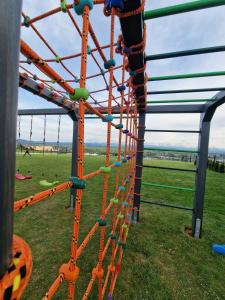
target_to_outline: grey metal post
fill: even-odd
[[[72,156],[71,171],[71,175],[72,177],[76,177],[77,175],[77,146],[78,128],[78,124],[77,120],[74,120],[73,123],[73,130],[72,147]],[[70,207],[72,210],[75,206],[76,196],[76,189],[72,188],[71,187],[70,196]]]
[[[199,136],[199,140],[198,145],[199,155],[197,159],[197,171],[196,178],[195,182],[196,190],[194,198],[193,214],[192,219],[192,235],[196,238],[201,238],[202,232],[203,213],[204,207],[204,199],[205,193],[206,177],[207,171],[208,153],[209,139],[210,131],[210,120],[205,119],[205,113],[201,113],[200,128],[201,132]]]
[[[1,143],[0,152],[0,277],[4,275],[11,261],[12,249],[13,223],[14,182],[15,174],[15,161],[16,139],[17,113],[17,108],[18,86],[19,81],[18,72],[19,48],[20,24],[21,0],[1,0],[0,3],[0,99],[1,103],[0,116],[0,139]]]
[[[133,207],[137,209],[137,212],[133,211],[133,220],[135,221],[139,221],[140,198],[142,176],[143,156],[145,127],[145,113],[139,113],[138,135],[137,149],[136,164],[135,180],[134,191],[134,202]]]

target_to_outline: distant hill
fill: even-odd
[[[144,146],[148,147],[152,147],[164,149],[169,149],[178,148],[182,150],[195,150],[194,148],[190,147],[183,147],[179,146],[172,147],[167,145],[161,146],[163,145],[155,145],[147,144]],[[225,156],[225,149],[223,148],[211,147],[213,148],[209,148],[209,153],[212,154],[224,154]],[[93,147],[102,148],[106,146],[106,144],[104,143],[86,142],[85,145],[87,147]],[[30,141],[24,139],[21,139],[17,140],[18,145],[19,144],[26,145],[30,145]],[[72,143],[70,142],[60,142],[60,145],[69,148],[67,149],[71,149],[72,147]],[[31,145],[42,145],[43,143],[43,141],[31,141]],[[55,142],[45,142],[46,146],[57,146],[57,143]],[[112,147],[116,147],[117,145],[116,143],[112,143],[111,145]]]

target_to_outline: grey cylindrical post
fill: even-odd
[[[72,177],[76,177],[77,175],[77,145],[78,127],[78,123],[76,119],[74,122],[73,120],[73,130],[72,147],[72,156],[71,171],[71,175]],[[70,197],[70,207],[72,210],[74,206],[75,208],[76,194],[76,190],[77,189],[71,188]]]
[[[0,150],[0,277],[4,275],[11,261],[12,249],[13,221],[14,182],[15,174],[15,161],[16,139],[17,111],[18,83],[19,38],[20,28],[21,0],[1,0],[0,3],[0,82],[0,99],[1,103],[0,116],[0,139],[1,143]]]
[[[142,171],[143,159],[144,144],[145,124],[145,113],[139,113],[138,135],[137,147],[136,166],[135,178],[134,195],[134,203],[133,207],[137,209],[136,216],[135,220],[139,221],[140,198],[141,186]],[[134,213],[133,215],[133,220],[134,218]]]

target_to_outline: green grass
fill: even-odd
[[[207,182],[203,238],[197,241],[183,233],[184,225],[191,225],[191,216],[190,212],[157,207],[143,204],[141,208],[141,223],[132,226],[128,238],[127,247],[118,279],[113,299],[141,300],[150,299],[225,299],[225,257],[211,253],[210,247],[213,242],[225,243],[225,175],[208,171]],[[69,191],[65,191],[15,214],[14,232],[23,237],[30,245],[32,250],[34,266],[31,280],[22,299],[39,300],[46,292],[56,276],[60,265],[69,260],[72,225],[72,214],[66,210],[65,206],[69,203]],[[38,184],[43,177],[50,181],[54,180],[56,172],[60,181],[67,180],[70,174],[70,167],[71,159],[69,155],[59,155],[57,160],[55,155],[49,155],[43,156],[35,155],[31,158],[17,157],[17,166],[23,174],[30,170],[33,176],[32,181],[16,182],[16,200],[45,189]],[[94,223],[100,212],[102,196],[103,176],[98,176],[88,181],[87,188],[84,194],[82,205],[80,242]],[[76,298],[80,300],[90,278],[90,272],[97,262],[99,242],[99,230],[78,260],[78,265],[81,270],[80,277],[77,283]],[[188,187],[194,187],[194,174],[163,171],[152,169],[144,169],[143,181]],[[193,193],[180,191],[160,189],[145,186],[142,190],[145,199],[158,200],[181,205],[192,206]],[[94,171],[104,164],[104,157],[94,157],[86,156],[85,161],[85,174]],[[155,165],[185,168],[193,168],[193,164],[169,161],[155,161],[145,161]],[[65,283],[59,290],[54,298],[59,300],[66,299],[67,293],[67,287]],[[110,175],[110,190],[108,201],[113,196],[115,171]],[[97,299],[96,284],[90,299]],[[105,267],[109,263],[106,258]]]

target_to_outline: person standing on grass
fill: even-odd
[[[27,155],[29,155],[31,158],[31,155],[29,151],[29,148],[26,148],[25,151],[24,155],[23,156],[23,157]]]

